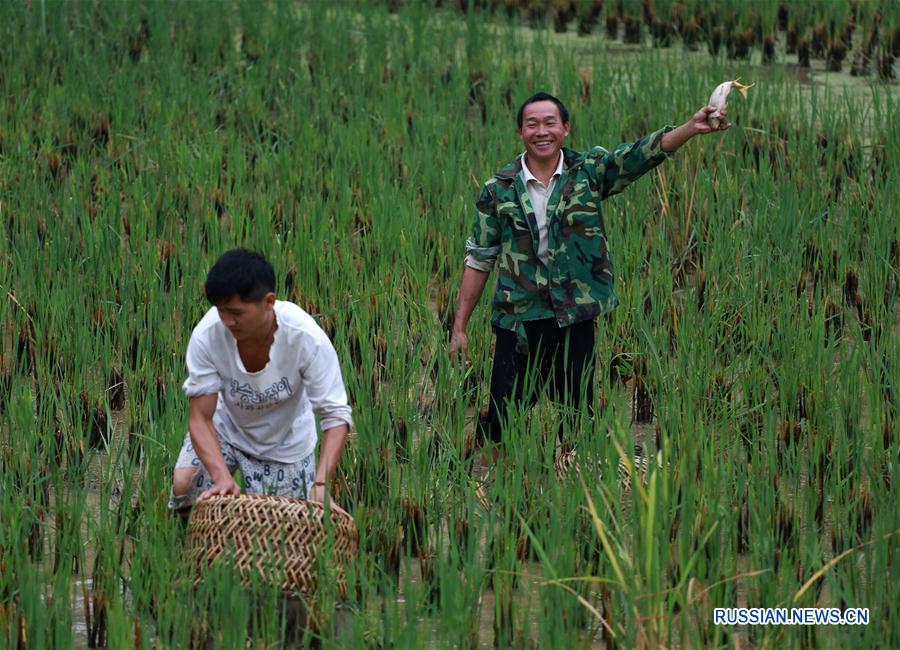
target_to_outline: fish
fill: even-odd
[[[732,80],[721,83],[717,86],[710,97],[709,105],[716,107],[716,110],[708,115],[708,123],[717,130],[722,119],[722,112],[727,106],[727,98],[732,89],[737,89],[746,98],[747,90],[755,84],[744,85],[737,80]]]

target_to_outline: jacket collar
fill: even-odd
[[[496,172],[495,178],[501,181],[510,182],[522,171],[522,155],[520,154],[516,159]],[[562,148],[564,169],[563,174],[574,172],[576,168],[582,165],[584,161],[584,155],[578,152],[564,147]]]
[[[529,181],[537,179],[528,167],[524,154],[520,158],[522,166],[522,172],[523,180],[527,186]],[[557,166],[551,177],[561,177],[564,167],[564,156],[561,154],[558,160]]]

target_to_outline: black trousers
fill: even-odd
[[[500,442],[503,428],[506,424],[509,406],[513,404],[531,408],[543,390],[547,388],[552,399],[565,407],[573,416],[585,405],[591,410],[593,402],[593,363],[595,340],[594,320],[589,320],[560,328],[554,319],[524,321],[529,347],[528,354],[516,353],[516,333],[495,327],[496,343],[491,376],[489,405],[487,415],[479,423],[479,436],[482,441]],[[564,435],[567,421],[573,422],[575,417],[566,417],[560,423],[559,437]]]

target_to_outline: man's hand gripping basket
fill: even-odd
[[[316,590],[318,574],[318,555],[328,551],[327,563],[336,568],[337,591],[343,599],[347,597],[345,567],[356,557],[358,545],[358,531],[352,518],[344,512],[330,509],[331,530],[326,530],[324,506],[319,503],[284,497],[242,494],[238,496],[213,496],[193,506],[186,549],[196,568],[199,582],[206,568],[221,556],[231,558],[245,584],[258,580],[281,587],[283,591],[311,596]],[[329,533],[334,541],[328,543]]]

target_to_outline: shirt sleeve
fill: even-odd
[[[312,406],[313,411],[318,418],[323,431],[344,424],[352,427],[352,412],[344,385],[337,355],[331,342],[323,331],[316,334],[308,360],[300,368],[308,398]]]
[[[596,175],[595,180],[603,198],[619,193],[630,184],[669,158],[673,154],[662,150],[662,136],[675,128],[668,125],[634,142],[620,145],[611,153],[601,147],[595,147],[589,153],[588,159],[593,162],[593,171]]]
[[[501,250],[500,241],[500,229],[495,207],[496,203],[495,197],[488,184],[486,184],[476,202],[476,210],[473,227],[472,235],[466,242],[466,265],[481,271],[490,272]]]
[[[186,363],[188,371],[188,376],[182,387],[185,395],[189,398],[205,395],[216,394],[222,389],[222,379],[213,363],[208,350],[201,340],[193,335],[189,342],[186,355]]]
[[[466,266],[470,267],[483,272],[491,272],[496,256],[489,262],[485,261],[481,261],[470,254],[466,256],[465,261]]]

